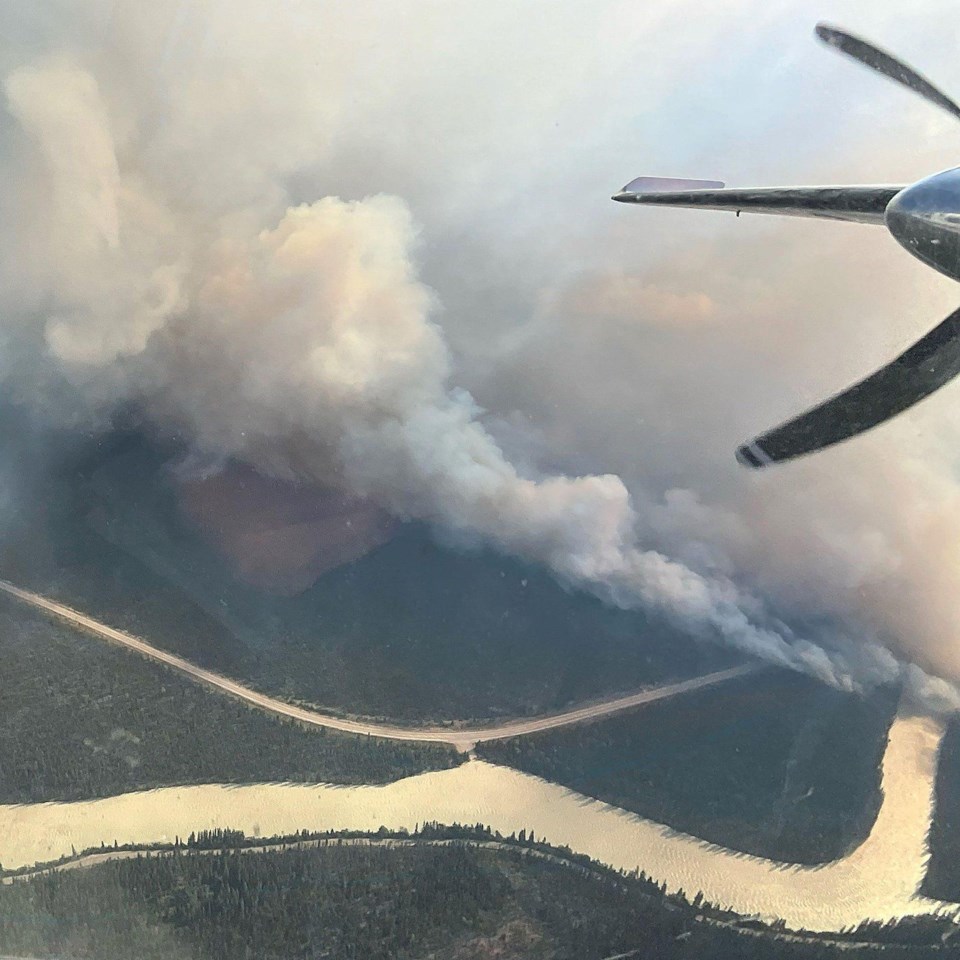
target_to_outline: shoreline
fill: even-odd
[[[188,786],[125,794],[101,800],[0,807],[0,861],[11,868],[34,864],[103,843],[169,842],[197,830],[234,829],[255,837],[317,831],[413,830],[423,822],[484,824],[506,836],[521,829],[535,831],[537,838],[626,873],[640,869],[672,892],[700,890],[708,901],[743,916],[761,915],[782,918],[790,928],[834,932],[865,921],[958,910],[957,905],[918,896],[925,869],[937,750],[944,727],[933,719],[900,714],[892,725],[883,764],[884,803],[867,840],[843,859],[816,866],[800,866],[760,858],[713,845],[533,776],[475,759],[449,770],[429,772],[379,786],[277,784]]]

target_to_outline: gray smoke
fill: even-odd
[[[388,11],[376,25],[359,13],[309,11],[292,1],[283,5],[158,3],[135,17],[110,2],[65,3],[50,22],[25,14],[24,41],[5,66],[4,204],[18,228],[3,240],[4,336],[40,403],[62,422],[96,421],[133,402],[159,424],[180,430],[207,463],[237,458],[272,476],[330,483],[374,499],[399,517],[415,517],[550,567],[559,578],[623,607],[657,607],[688,629],[850,690],[903,677],[919,698],[944,709],[960,703],[953,685],[922,670],[960,677],[953,644],[935,638],[957,623],[949,603],[960,569],[953,557],[960,520],[948,459],[925,445],[902,457],[918,421],[911,419],[826,460],[758,481],[727,466],[734,443],[797,404],[783,384],[806,369],[830,383],[843,371],[821,319],[848,308],[850,322],[833,324],[857,374],[868,368],[879,324],[907,299],[892,292],[907,270],[844,261],[845,234],[824,234],[815,254],[781,227],[762,227],[762,245],[721,250],[706,226],[698,246],[657,245],[666,221],[611,208],[604,195],[635,173],[611,129],[642,122],[632,95],[598,115],[597,104],[641,48],[653,51],[657,28],[620,5],[560,4],[539,25],[535,44],[502,4],[434,9],[416,23]],[[651,104],[703,75],[705,54],[730,28],[699,19],[676,69],[640,72]],[[834,625],[810,639],[785,625],[814,611]],[[56,408],[48,386],[61,379],[70,403]],[[800,303],[820,317],[814,331],[792,305]],[[939,430],[956,434],[940,406]],[[869,305],[872,325],[853,333]]]

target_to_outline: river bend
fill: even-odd
[[[102,843],[167,841],[195,830],[228,827],[264,837],[301,830],[375,830],[381,826],[412,829],[424,821],[483,823],[505,834],[532,828],[538,837],[624,870],[641,869],[673,890],[701,891],[708,900],[743,913],[783,918],[792,929],[837,930],[870,919],[885,919],[955,907],[917,896],[925,868],[938,748],[943,729],[939,721],[902,714],[893,722],[883,763],[884,802],[868,839],[846,858],[818,867],[788,865],[720,848],[524,773],[475,759],[450,770],[422,774],[385,785],[345,786],[296,784],[206,785],[169,788],[86,802],[0,806],[0,860],[8,869],[51,859]]]

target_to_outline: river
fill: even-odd
[[[382,786],[348,786],[292,784],[206,785],[162,789],[79,803],[50,803],[0,807],[0,860],[7,869],[53,858],[105,842],[156,842],[204,828],[231,827],[252,835],[270,836],[298,830],[412,828],[424,821],[483,823],[506,834],[524,828],[540,837],[624,870],[639,868],[672,890],[702,891],[707,899],[742,913],[784,918],[790,927],[822,931],[835,930],[869,919],[884,919],[953,906],[916,896],[924,871],[941,723],[928,718],[901,715],[893,723],[883,764],[884,803],[868,839],[846,858],[817,868],[788,865],[719,848],[527,774],[474,759],[452,770],[423,774]]]

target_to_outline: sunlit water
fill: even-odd
[[[639,868],[672,890],[702,891],[707,899],[742,913],[784,918],[791,927],[833,931],[865,920],[931,912],[949,905],[916,896],[925,868],[937,753],[943,726],[928,718],[900,717],[893,724],[883,766],[884,803],[869,838],[848,857],[818,868],[790,866],[713,846],[534,777],[475,759],[453,770],[428,773],[383,786],[260,784],[244,786],[202,785],[135,793],[97,801],[0,807],[0,863],[9,868],[50,859],[102,843],[167,841],[203,828],[230,827],[265,836],[289,833],[297,830],[411,828],[424,821],[483,823],[506,834],[523,829],[619,869]]]

